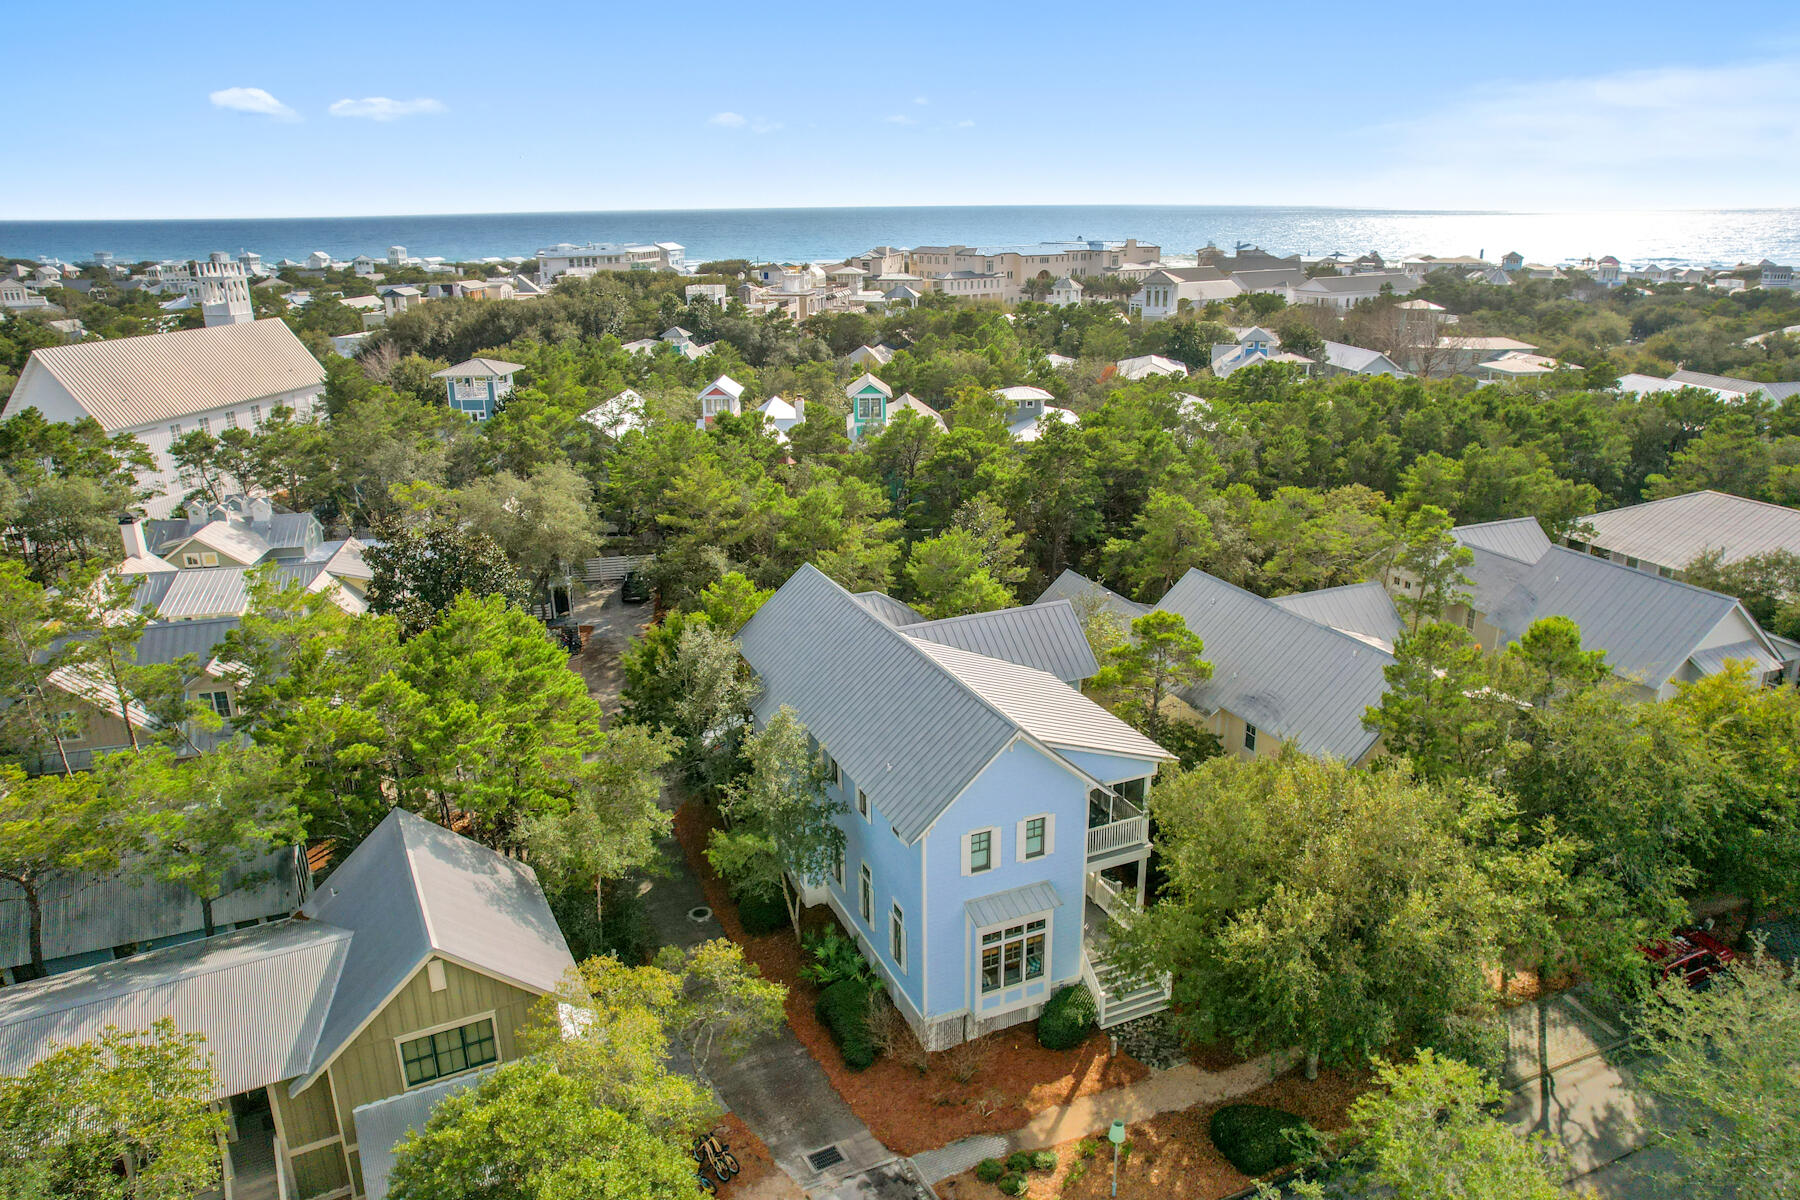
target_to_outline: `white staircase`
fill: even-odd
[[[1098,1027],[1105,1029],[1165,1010],[1171,999],[1171,983],[1167,975],[1147,978],[1127,972],[1107,960],[1090,944],[1083,948],[1082,972],[1084,981],[1096,1000]]]

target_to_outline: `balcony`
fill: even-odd
[[[1097,859],[1124,861],[1137,857],[1149,849],[1148,818],[1140,808],[1116,793],[1097,789],[1090,792],[1086,852],[1090,865]]]

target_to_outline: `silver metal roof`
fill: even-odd
[[[1039,604],[907,625],[902,630],[908,636],[1043,670],[1069,685],[1090,677],[1099,669],[1080,622],[1068,601],[1044,603],[1040,598]]]
[[[170,1017],[181,1031],[202,1033],[216,1075],[214,1097],[225,1097],[302,1074],[310,1061],[352,939],[351,931],[320,922],[285,921],[256,927],[0,989],[0,1075],[18,1075],[62,1045],[93,1040],[108,1024],[129,1031],[148,1030],[156,1020]]]
[[[1052,674],[1042,670],[942,644],[924,643],[922,647],[939,665],[1035,739],[1051,747],[1094,751],[1158,761],[1174,757],[1154,742]]]
[[[1458,542],[1473,549],[1490,551],[1527,563],[1536,563],[1552,544],[1535,518],[1525,517],[1455,527],[1452,533]]]
[[[811,733],[825,745],[906,841],[914,841],[1022,728],[942,661],[953,656],[987,662],[983,657],[910,637],[886,624],[810,563],[797,570],[738,633],[739,648],[760,678],[762,689],[754,708],[758,721],[767,721],[783,704],[792,707]],[[1028,673],[1104,713],[1060,681],[1039,671]]]
[[[301,911],[310,918],[348,928],[356,933],[308,1076],[316,1074],[433,952],[538,993],[552,992],[575,964],[529,867],[404,810],[395,809],[319,887]]]
[[[412,1131],[422,1129],[438,1104],[448,1097],[484,1081],[497,1068],[487,1067],[469,1073],[433,1083],[355,1108],[352,1115],[362,1171],[366,1200],[385,1200],[396,1145]]]
[[[1366,582],[1272,598],[1275,603],[1287,610],[1334,629],[1375,642],[1390,651],[1400,635],[1402,623],[1394,604],[1384,588],[1379,583]]]
[[[1697,651],[1690,656],[1689,661],[1700,674],[1708,676],[1720,673],[1728,662],[1739,661],[1750,663],[1756,672],[1765,673],[1778,669],[1784,664],[1760,642],[1750,639]]]
[[[924,622],[926,618],[908,605],[880,591],[866,591],[855,594],[855,599],[873,614],[891,626],[898,627]]]
[[[103,875],[55,875],[40,884],[44,957],[52,960],[205,930],[201,904],[186,886],[117,874]],[[226,874],[227,891],[213,905],[216,928],[227,929],[238,921],[291,914],[305,900],[304,879],[296,850],[285,848],[260,857]],[[29,911],[16,884],[0,881],[0,967],[29,963]],[[254,885],[238,887],[238,880],[258,876]]]
[[[1182,692],[1184,699],[1205,713],[1223,708],[1281,740],[1293,740],[1304,753],[1356,762],[1372,747],[1378,735],[1361,724],[1366,709],[1379,703],[1387,685],[1382,670],[1394,661],[1391,654],[1196,569],[1179,579],[1156,607],[1179,613],[1204,643],[1203,657],[1212,664],[1214,677]]]
[[[1652,688],[1661,687],[1698,647],[1699,643],[1739,605],[1732,597],[1638,570],[1578,551],[1552,546],[1485,615],[1509,640],[1519,638],[1537,619],[1564,615],[1580,626],[1584,648],[1606,650],[1608,665],[1615,674],[1640,681]]]
[[[271,318],[240,324],[117,338],[37,349],[29,357],[12,396],[12,408],[31,401],[37,371],[50,376],[109,431],[163,421],[323,385],[326,371],[281,319]]]
[[[1582,520],[1594,528],[1594,537],[1585,540],[1605,549],[1679,571],[1708,551],[1723,551],[1723,562],[1730,563],[1780,550],[1800,554],[1800,510],[1709,490],[1699,491],[1589,515]]]
[[[1094,598],[1102,608],[1113,613],[1127,623],[1152,611],[1151,607],[1131,600],[1069,569],[1065,569],[1045,590],[1034,604],[1041,605],[1063,601],[1076,602],[1082,598]]]
[[[1062,907],[1062,901],[1054,886],[1049,881],[1040,881],[965,902],[965,911],[971,922],[978,928],[999,924]]]

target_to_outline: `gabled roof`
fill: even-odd
[[[1185,690],[1182,697],[1203,713],[1223,709],[1309,754],[1357,762],[1372,748],[1379,734],[1361,724],[1365,709],[1379,704],[1387,684],[1382,670],[1394,661],[1393,656],[1360,640],[1195,569],[1176,583],[1156,608],[1179,613],[1204,643],[1203,657],[1213,665],[1213,677]]]
[[[320,922],[285,921],[233,932],[0,989],[0,1075],[18,1075],[48,1055],[57,1045],[90,1041],[109,1025],[125,1030],[146,1030],[158,1019],[171,1018],[182,1031],[202,1034],[215,1071],[214,1097],[222,1097],[273,1084],[303,1073],[314,1053],[333,992],[345,964],[352,936],[349,930]]]
[[[1800,510],[1707,489],[1593,514],[1581,519],[1595,530],[1591,542],[1612,551],[1679,570],[1709,551],[1723,551],[1723,561],[1727,564],[1779,550],[1800,554]]]
[[[1013,385],[997,389],[997,395],[1004,400],[1016,403],[1025,400],[1051,401],[1055,398],[1050,392],[1042,388],[1030,385]]]
[[[703,396],[710,392],[720,392],[734,399],[740,398],[744,390],[744,385],[736,381],[727,375],[721,375],[705,387],[700,394]]]
[[[1047,689],[1060,689],[1064,696],[1040,701],[1046,711],[1031,718],[1034,728],[1057,723],[1051,709],[1064,714],[1060,736],[1119,744],[1138,734],[1051,675],[906,636],[810,564],[799,568],[737,634],[740,649],[763,686],[754,707],[757,719],[765,722],[784,704],[790,707],[875,802],[904,840],[915,841],[1005,746],[1020,735],[1036,737],[989,693],[1012,685],[1040,698]],[[1067,709],[1093,708],[1077,720]],[[995,672],[1008,676],[996,685]]]
[[[551,993],[574,965],[566,943],[549,910],[531,868],[402,809],[394,809],[301,908],[307,918],[349,929],[355,934],[311,1064],[291,1090],[302,1091],[391,998],[430,954],[440,955],[531,992]]]
[[[1036,740],[1057,749],[1088,750],[1156,761],[1172,758],[1162,748],[1049,672],[938,643],[922,642],[921,648],[943,668]]]
[[[47,347],[32,351],[11,398],[22,403],[32,394],[32,375],[41,371],[55,380],[106,429],[113,430],[172,419],[324,384],[325,370],[281,320],[272,318],[239,324]]]
[[[1152,376],[1186,376],[1188,371],[1185,365],[1177,361],[1163,356],[1151,354],[1126,358],[1118,361],[1115,366],[1120,377],[1131,380],[1137,380]]]
[[[1400,617],[1389,595],[1379,583],[1365,582],[1272,598],[1275,603],[1288,611],[1359,638],[1391,653],[1402,629]]]
[[[892,402],[891,409],[896,413],[901,409],[908,409],[935,424],[940,431],[947,430],[947,425],[939,412],[910,393],[904,393]]]
[[[1723,375],[1680,369],[1668,376],[1670,382],[1686,386],[1695,386],[1734,394],[1753,395],[1765,390],[1767,386],[1761,382]]]
[[[757,406],[757,410],[772,421],[797,421],[799,417],[798,411],[794,405],[777,395],[770,397]]]
[[[908,605],[880,591],[866,591],[854,594],[854,598],[869,611],[889,625],[898,628],[923,622],[927,619]]]
[[[1606,650],[1607,664],[1616,675],[1641,681],[1647,688],[1660,688],[1696,650],[1704,638],[1741,605],[1735,598],[1632,568],[1565,547],[1551,546],[1538,562],[1520,575],[1516,584],[1485,613],[1486,619],[1510,640],[1522,636],[1536,620],[1552,616],[1565,616],[1580,626],[1584,648]]]
[[[1038,604],[900,626],[907,636],[954,647],[1042,670],[1071,685],[1090,677],[1099,669],[1081,624],[1068,601],[1044,603],[1040,598]]]
[[[1137,603],[1070,569],[1065,569],[1045,590],[1033,604],[1040,605],[1067,602],[1073,603],[1085,597],[1092,597],[1101,608],[1111,612],[1127,624],[1151,611],[1151,606]]]
[[[1536,563],[1552,545],[1536,518],[1524,517],[1459,526],[1452,530],[1452,536],[1460,543],[1473,549],[1490,551],[1527,563]]]
[[[524,369],[522,365],[484,357],[476,357],[464,361],[432,374],[432,378],[467,377],[477,377],[500,378]]]
[[[1242,331],[1237,338],[1237,343],[1242,346],[1257,342],[1265,343],[1271,346],[1279,347],[1281,339],[1277,334],[1261,326],[1253,326]]]
[[[1400,376],[1407,374],[1386,355],[1378,351],[1352,345],[1325,340],[1323,344],[1323,356],[1326,363],[1338,369],[1357,374],[1389,374]]]
[[[872,388],[885,397],[891,398],[893,394],[891,388],[881,380],[870,373],[864,372],[845,387],[846,395],[853,396],[865,390]]]

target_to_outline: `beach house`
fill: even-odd
[[[1083,981],[1097,997],[1103,1027],[1158,1010],[1168,1002],[1164,982],[1123,977],[1106,964],[1106,915],[1129,916],[1142,899],[1150,841],[1145,807],[1153,774],[1171,755],[1071,686],[1097,669],[1080,623],[1067,601],[934,621],[882,593],[851,594],[809,564],[799,569],[737,634],[740,649],[761,683],[753,717],[764,724],[785,706],[806,726],[825,765],[846,847],[826,879],[807,881],[805,900],[828,905],[874,966],[899,1010],[928,1049],[941,1049],[1034,1017],[1057,988]]]

